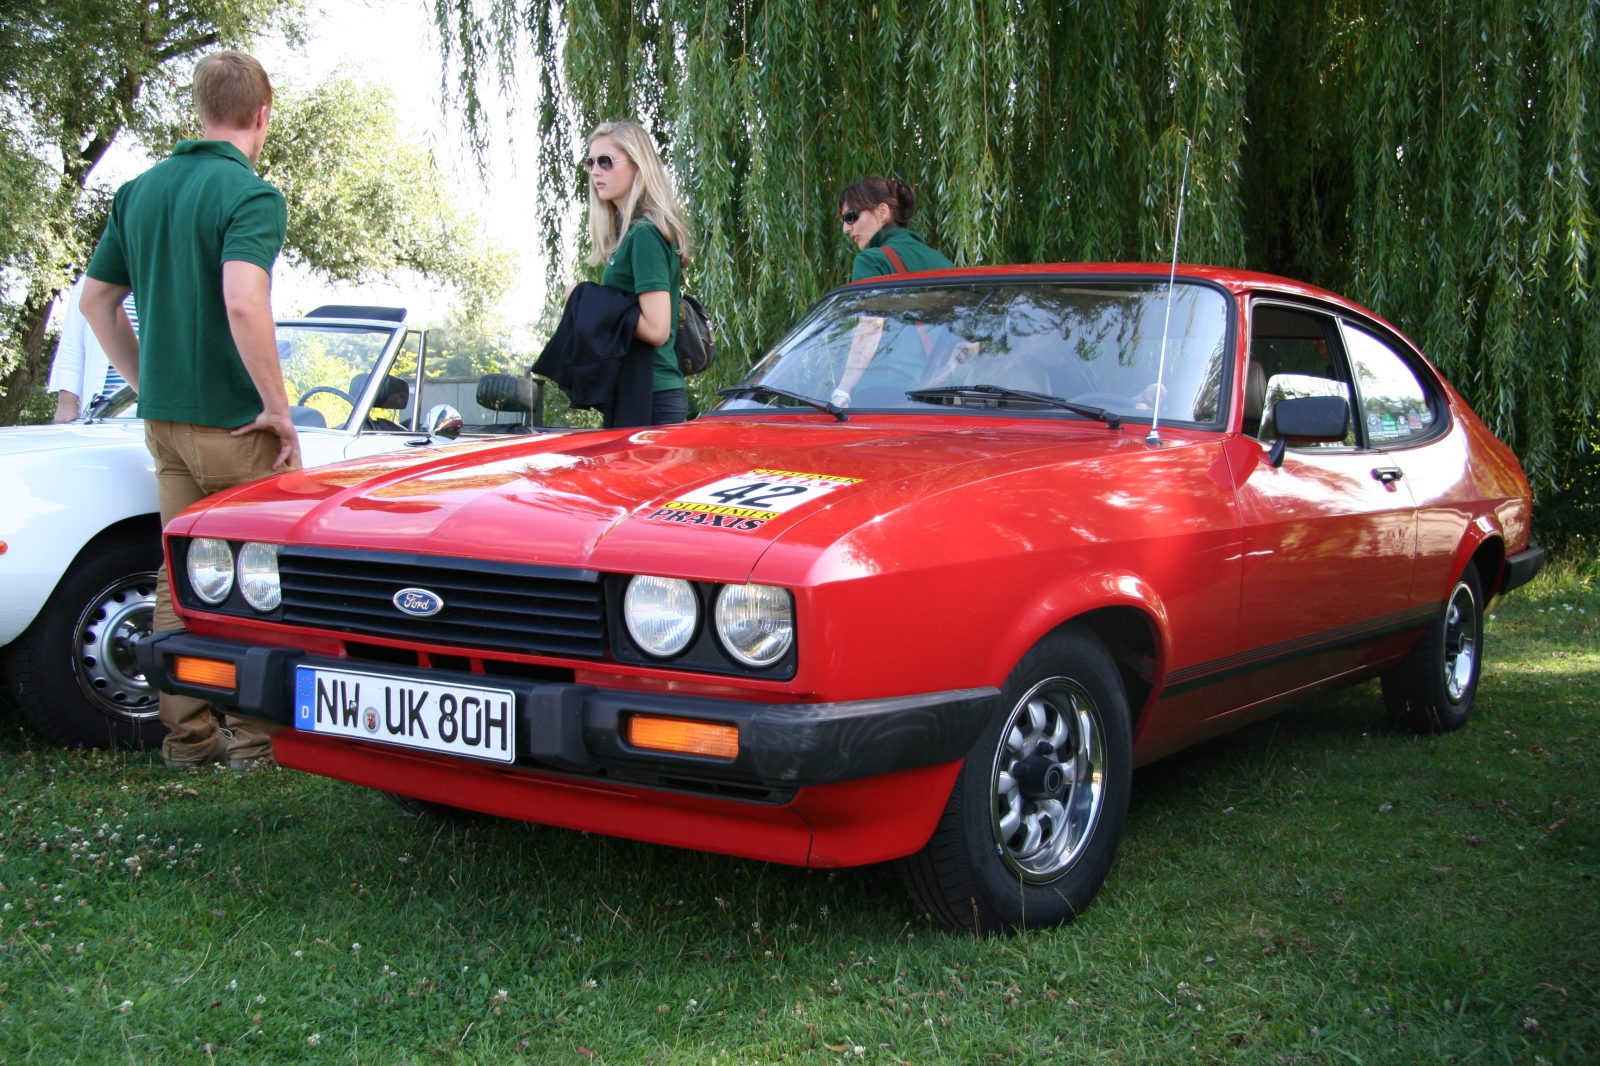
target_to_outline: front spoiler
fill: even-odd
[[[233,713],[293,727],[293,668],[306,665],[468,685],[492,684],[516,692],[519,760],[576,773],[617,772],[690,779],[782,792],[961,761],[997,707],[998,689],[987,687],[835,703],[778,703],[596,688],[591,686],[478,675],[311,656],[294,649],[199,637],[180,630],[154,634],[138,643],[138,657],[143,673],[159,691],[205,699]],[[652,714],[733,724],[739,729],[739,755],[733,760],[633,749],[624,739],[625,720],[631,714]],[[180,682],[169,672],[173,657],[180,655],[234,663],[238,688],[222,690]],[[352,742],[388,758],[405,750],[379,743]]]
[[[280,765],[356,784],[496,816],[641,841],[757,860],[820,868],[849,867],[894,860],[917,852],[931,837],[962,764],[957,761],[868,778],[802,788],[783,804],[749,803],[563,773],[493,766],[476,761],[280,728],[274,735],[274,754]]]

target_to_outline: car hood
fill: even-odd
[[[1128,434],[1111,434],[1097,424],[1059,423],[1043,428],[854,421],[842,424],[718,417],[662,429],[548,434],[501,443],[414,451],[292,473],[214,497],[174,523],[171,532],[342,548],[445,555],[624,572],[657,573],[709,581],[745,581],[764,550],[786,532],[847,502],[851,513],[880,513],[972,481],[1029,466],[1138,446]],[[715,515],[715,507],[684,513],[667,506],[730,479],[760,471],[821,476],[827,488],[789,511],[740,523],[738,513]]]
[[[143,421],[119,419],[92,423],[73,422],[56,425],[15,426],[0,428],[0,461],[41,452],[59,453],[135,443],[142,447],[144,438]]]

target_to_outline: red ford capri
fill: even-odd
[[[1084,910],[1104,880],[1124,825],[1134,768],[1327,691],[1377,677],[1394,726],[1421,731],[1459,728],[1473,709],[1488,601],[1533,577],[1544,557],[1529,541],[1530,490],[1517,460],[1408,340],[1379,318],[1332,293],[1272,276],[1218,269],[1117,265],[1079,264],[943,271],[856,283],[825,296],[714,409],[687,424],[646,430],[555,430],[291,473],[212,497],[170,524],[165,549],[187,629],[143,641],[140,661],[159,686],[271,722],[280,764],[381,790],[417,815],[458,809],[775,862],[828,868],[897,860],[917,907],[948,926],[992,930],[1057,923]]]

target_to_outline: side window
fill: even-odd
[[[1410,366],[1388,345],[1368,332],[1345,321],[1343,331],[1359,397],[1359,416],[1365,425],[1368,442],[1375,447],[1382,447],[1423,435],[1429,431],[1434,420],[1434,411],[1427,392]]]
[[[1337,351],[1339,340],[1338,326],[1332,316],[1270,304],[1259,304],[1252,309],[1250,354],[1245,381],[1244,433],[1268,444],[1278,438],[1272,414],[1274,405],[1281,400],[1307,397],[1338,396],[1350,401],[1350,387]],[[1343,441],[1320,444],[1292,444],[1295,449],[1346,448],[1355,446],[1353,419],[1352,429]]]
[[[369,413],[364,429],[379,432],[410,432],[417,401],[417,378],[420,332],[408,330],[389,370],[387,383],[376,398]]]

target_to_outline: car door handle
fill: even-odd
[[[1371,469],[1371,476],[1376,480],[1387,485],[1397,481],[1403,477],[1403,471],[1397,467],[1390,466]]]

